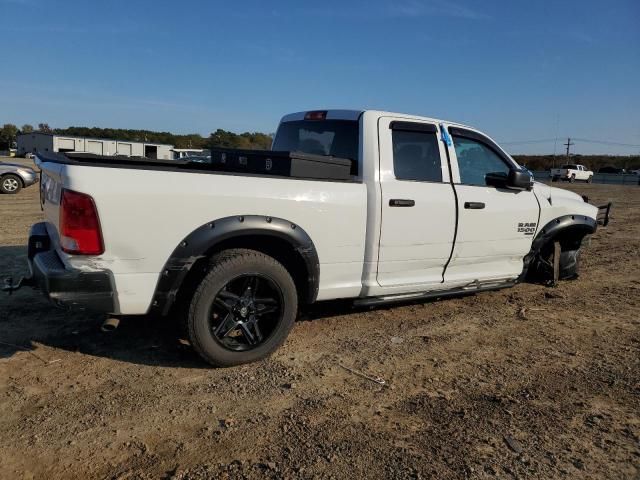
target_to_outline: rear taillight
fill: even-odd
[[[62,191],[60,211],[60,243],[63,251],[70,254],[85,255],[99,255],[104,253],[104,248],[99,220],[95,204],[91,196],[81,193],[66,189]]]

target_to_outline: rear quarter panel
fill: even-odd
[[[105,268],[113,272],[122,314],[140,314],[148,310],[162,268],[172,252],[185,237],[200,226],[220,218],[239,215],[261,215],[284,218],[302,227],[314,242],[320,261],[320,282],[318,299],[358,296],[360,292],[365,238],[366,208],[366,190],[364,184],[183,172],[110,168],[64,165],[58,175],[59,180],[66,188],[90,194],[96,203],[105,245],[105,254],[95,257],[61,255],[67,264],[79,269]],[[57,228],[58,211],[55,204],[47,202],[45,214],[51,226]]]

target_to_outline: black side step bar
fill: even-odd
[[[399,303],[407,303],[431,299],[437,299],[468,295],[488,291],[498,290],[511,287],[517,284],[517,281],[513,280],[487,285],[483,285],[460,287],[448,290],[442,290],[412,294],[399,294],[395,296],[375,297],[360,298],[354,301],[354,306],[372,306]]]

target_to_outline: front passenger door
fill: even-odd
[[[490,139],[475,131],[450,126],[449,131],[453,140],[453,148],[449,147],[458,206],[458,229],[453,254],[445,273],[445,281],[454,283],[516,278],[521,274],[523,267],[523,258],[529,252],[538,221],[539,206],[533,191],[505,189],[486,185],[485,174],[499,172],[506,173],[519,167]]]

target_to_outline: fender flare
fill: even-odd
[[[304,229],[292,222],[281,218],[255,215],[241,215],[221,218],[201,226],[184,238],[174,250],[162,269],[155,291],[151,307],[151,312],[166,315],[174,303],[180,288],[194,264],[199,260],[207,257],[208,253],[217,245],[224,241],[237,237],[246,236],[268,236],[285,240],[301,256],[304,261],[308,275],[308,294],[306,299],[309,303],[313,303],[317,297],[319,285],[319,260],[315,245]]]
[[[565,215],[554,219],[547,223],[537,234],[532,243],[532,246],[529,252],[523,259],[524,266],[523,271],[517,281],[523,281],[526,277],[529,269],[533,261],[544,245],[564,232],[571,230],[575,230],[580,237],[580,241],[585,236],[594,233],[597,229],[597,221],[590,217],[582,215]]]

